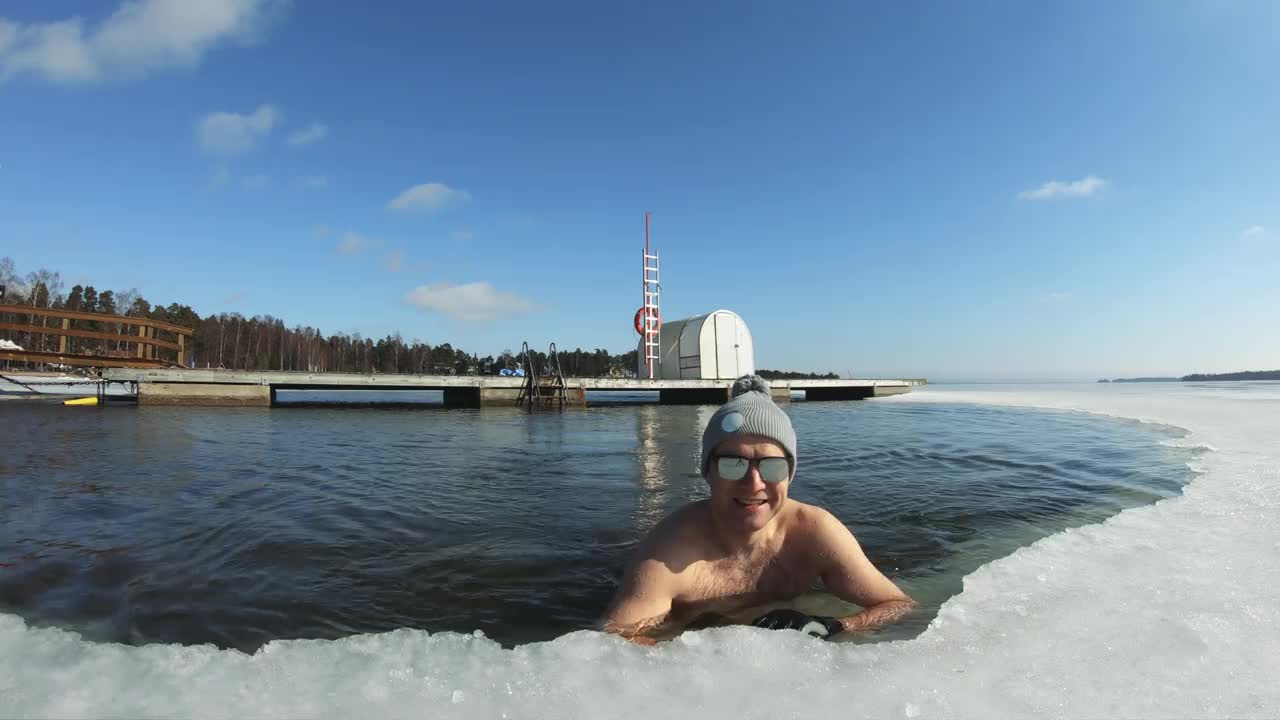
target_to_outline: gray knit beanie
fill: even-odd
[[[782,446],[790,462],[793,475],[797,462],[796,448],[797,444],[796,436],[789,417],[772,401],[769,383],[758,375],[745,375],[736,380],[732,389],[732,399],[717,410],[710,419],[704,431],[702,439],[701,470],[704,477],[708,475],[713,451],[720,442],[735,436],[750,434],[766,437],[775,441]]]

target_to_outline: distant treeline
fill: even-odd
[[[830,372],[825,374],[809,373],[763,369],[758,369],[757,374],[766,379],[773,380],[814,379],[839,379],[839,377],[835,372]]]
[[[1280,369],[1270,371],[1251,371],[1217,374],[1209,374],[1199,373],[1182,376],[1181,381],[1228,381],[1251,380],[1280,380]]]
[[[1099,380],[1100,383],[1176,382],[1234,381],[1261,380],[1280,380],[1280,369],[1270,371],[1249,371],[1217,374],[1197,373],[1176,377],[1150,377],[1106,379]]]
[[[377,340],[347,333],[325,335],[320,329],[307,326],[288,327],[285,320],[268,315],[245,317],[238,313],[218,313],[202,317],[189,306],[181,303],[151,304],[136,288],[123,291],[99,290],[91,285],[75,285],[65,292],[61,274],[43,269],[24,275],[19,275],[11,258],[0,258],[0,285],[6,286],[3,303],[141,317],[193,328],[193,337],[188,347],[197,367],[262,370],[293,370],[323,372],[451,374],[496,374],[503,368],[514,368],[521,362],[509,348],[497,356],[480,357],[444,342],[435,345],[416,339],[405,341],[398,332]],[[604,349],[586,350],[559,351],[562,372],[567,376],[588,377],[623,376],[637,367],[637,350],[615,355]],[[77,328],[121,335],[120,340],[67,337],[67,352],[109,355],[124,354],[129,337],[120,323],[77,321]],[[59,337],[11,330],[0,330],[0,336],[33,351],[57,351]],[[15,313],[0,313],[0,322],[51,326],[60,321]],[[531,350],[531,364],[541,373],[547,364],[546,353]]]

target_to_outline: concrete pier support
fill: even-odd
[[[874,397],[876,388],[869,386],[860,387],[813,387],[805,388],[805,396],[807,401],[859,400]]]
[[[520,395],[520,389],[502,388],[488,388],[486,387],[479,390],[480,407],[499,406],[514,407]]]
[[[771,387],[770,390],[771,398],[775,404],[788,403],[791,401],[791,391],[790,387]]]
[[[216,406],[271,407],[274,393],[268,385],[241,385],[185,383],[140,383],[138,387],[138,405]]]
[[[481,388],[475,387],[459,387],[455,388],[443,388],[443,403],[446,408],[479,408],[481,405]]]
[[[731,398],[729,386],[724,387],[702,388],[659,389],[659,404],[723,404]]]
[[[879,397],[911,393],[911,386],[876,386],[874,389],[874,393],[875,397]]]

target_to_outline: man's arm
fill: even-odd
[[[911,612],[917,604],[878,570],[868,559],[857,541],[847,527],[831,514],[822,510],[818,524],[818,537],[825,562],[821,577],[828,590],[841,599],[858,604],[864,608],[861,612],[838,619],[844,631],[867,630],[877,629],[898,620]]]
[[[671,612],[676,587],[675,576],[661,560],[650,556],[640,556],[628,569],[622,588],[612,604],[602,624],[603,631],[618,634],[634,642],[651,645],[657,641],[646,634],[662,627]]]

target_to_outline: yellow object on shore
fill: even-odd
[[[78,398],[64,401],[63,405],[70,406],[93,406],[98,404],[98,397],[85,397],[83,398]]]

